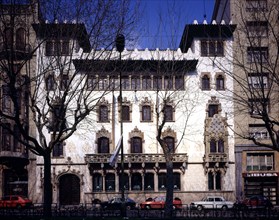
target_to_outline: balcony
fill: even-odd
[[[150,169],[154,169],[155,171],[159,171],[160,169],[164,169],[166,168],[165,164],[166,160],[165,159],[164,154],[124,154],[124,168],[127,169],[131,170],[136,169],[143,169],[141,170]],[[112,154],[105,154],[99,153],[101,154],[87,154],[85,157],[85,161],[89,166],[89,167],[95,169],[93,170],[104,169],[112,169],[114,168],[109,165],[110,156],[111,158]],[[186,154],[175,154],[173,157],[173,165],[174,169],[179,169],[183,172],[185,171],[187,162],[188,162],[188,155]],[[117,163],[116,168],[120,167],[121,159],[120,154],[117,159]]]
[[[32,49],[30,44],[27,44],[18,46],[14,45],[8,45],[5,43],[1,43],[0,46],[0,60],[10,59],[17,60],[28,60],[32,58]]]
[[[6,151],[0,151],[0,163],[1,165],[5,165],[9,167],[14,167],[12,166],[20,167],[25,166],[29,164],[28,154],[24,152],[20,152]]]
[[[226,162],[228,161],[227,154],[223,153],[210,153],[204,156],[204,161],[207,162]]]

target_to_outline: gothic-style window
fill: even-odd
[[[56,86],[55,85],[55,81],[54,76],[55,75],[51,74],[47,76],[45,80],[46,85],[46,89],[47,91],[51,91],[55,90]]]
[[[105,137],[102,137],[98,138],[98,153],[109,153],[109,139]]]
[[[99,108],[99,122],[106,122],[110,121],[108,119],[108,106],[106,105],[100,105]]]
[[[166,123],[167,122],[173,121],[173,107],[170,105],[166,105],[164,111],[164,115]]]
[[[178,90],[184,90],[184,80],[183,76],[175,76],[175,89]]]
[[[176,190],[180,190],[180,173],[173,173],[173,189]]]
[[[142,107],[142,121],[151,121],[151,106],[147,105],[143,106]]]
[[[16,49],[19,50],[25,50],[25,30],[22,28],[20,28],[16,30]]]
[[[224,151],[224,140],[220,139],[218,141],[218,151],[219,153],[223,153]]]
[[[208,76],[206,75],[205,74],[202,78],[202,90],[210,90],[210,80]]]
[[[112,173],[108,173],[107,175],[106,173],[105,180],[105,190],[108,191],[115,191],[115,175]]]
[[[62,157],[63,155],[63,142],[59,142],[55,144],[52,152],[53,153],[53,157]]]
[[[216,79],[216,90],[224,90],[225,89],[224,78],[222,75],[218,75]]]
[[[169,152],[174,153],[175,151],[175,139],[172,137],[166,137],[165,136],[164,141],[167,146],[169,150]]]
[[[210,142],[210,152],[212,153],[216,153],[217,152],[217,148],[215,139],[211,139]]]
[[[124,173],[123,178],[124,187],[123,185],[124,189],[125,190],[129,190],[129,177],[127,173]],[[122,183],[121,185],[122,181],[120,180],[122,180],[121,176],[122,177],[120,174],[119,179],[119,184],[120,182],[119,187],[119,191],[121,191],[121,189]]]
[[[122,108],[122,121],[125,122],[129,122],[130,120],[130,107],[127,105],[123,105]]]
[[[221,181],[222,177],[221,176],[221,172],[219,171],[215,172],[217,173],[209,172],[208,175],[208,190],[221,190]]]
[[[12,28],[8,28],[4,30],[5,34],[4,32],[5,36],[5,40],[6,44],[5,42],[6,45],[4,45],[8,48],[6,49],[11,49],[13,46],[13,32]]]
[[[70,81],[69,80],[69,76],[67,74],[63,74],[61,78],[60,85],[60,89],[63,91],[67,89],[69,85]]]
[[[158,176],[158,189],[161,190],[166,190],[166,173],[159,173]]]
[[[153,89],[156,90],[161,90],[162,88],[162,77],[160,76],[154,76],[153,79]]]
[[[103,179],[101,174],[97,173],[96,172],[93,176],[93,191],[97,192],[98,191],[102,191],[103,189]]]
[[[211,103],[208,107],[208,117],[212,117],[216,114],[218,114],[218,105],[212,104]]]
[[[142,190],[142,177],[140,173],[133,173],[131,177],[131,190]]]
[[[1,129],[2,131],[2,146],[1,150],[4,151],[11,151],[11,144],[12,144],[11,142],[12,136],[9,131],[10,127],[11,128],[10,124],[6,123],[7,124],[2,125]]]
[[[152,89],[152,81],[150,76],[143,76],[142,79],[142,90],[148,90]]]
[[[146,173],[144,176],[144,189],[147,190],[154,190],[154,174],[152,173]]]
[[[131,153],[142,153],[142,139],[139,137],[135,137],[131,138]]]

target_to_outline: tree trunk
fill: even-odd
[[[51,152],[47,152],[43,155],[44,163],[44,184],[43,189],[44,187],[43,202],[43,206],[44,216],[47,217],[51,217],[52,213],[51,214],[52,198],[52,192],[51,173]]]
[[[172,158],[166,157],[166,184],[167,188],[166,197],[165,216],[167,218],[172,218],[173,210],[173,163],[171,159]]]

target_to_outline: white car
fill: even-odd
[[[220,209],[224,210],[228,209],[233,208],[235,202],[227,201],[221,196],[206,196],[202,201],[192,202],[190,205],[191,209],[196,209],[200,211],[204,209]]]

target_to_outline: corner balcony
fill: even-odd
[[[143,171],[152,169],[157,172],[161,169],[166,169],[165,163],[165,159],[164,154],[124,154],[124,169],[129,170],[139,170],[139,169]],[[85,162],[89,165],[90,170],[98,170],[117,169],[120,167],[121,161],[121,157],[122,156],[118,155],[117,162],[115,168],[114,168],[109,165],[109,161],[112,154],[105,154],[99,153],[101,154],[87,154],[85,157]],[[174,169],[179,169],[183,172],[185,172],[186,167],[188,160],[187,154],[175,154],[173,157],[173,165]]]
[[[15,166],[19,168],[25,166],[29,164],[28,154],[25,152],[16,152],[4,150],[1,150],[0,153],[0,163],[1,165],[5,165],[9,167],[13,167]]]
[[[32,49],[30,44],[27,44],[18,46],[12,45],[8,45],[4,43],[1,43],[0,46],[0,60],[14,59],[15,60],[28,60],[32,58],[32,52],[31,54]]]

